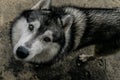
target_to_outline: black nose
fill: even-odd
[[[21,46],[19,47],[18,48],[16,52],[17,57],[21,59],[22,59],[26,58],[29,54],[29,51],[25,48]]]

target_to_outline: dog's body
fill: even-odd
[[[110,9],[87,8],[81,8],[73,6],[69,6],[55,7],[51,6],[51,0],[42,0],[31,9],[25,11],[17,18],[12,26],[11,35],[12,33],[12,42],[14,49],[14,54],[16,59],[21,60],[33,62],[42,63],[50,61],[54,59],[58,55],[62,55],[67,54],[72,51],[77,50],[82,48],[93,44],[96,45],[101,45],[112,44],[107,46],[111,47],[113,49],[119,48],[120,32],[120,11],[118,8]],[[112,45],[114,44],[115,46]]]

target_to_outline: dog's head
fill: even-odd
[[[70,35],[69,36],[70,31],[70,28],[72,24],[73,20],[72,16],[67,14],[60,17],[59,15],[55,15],[50,9],[51,9],[51,0],[41,0],[34,6],[29,10],[24,11],[15,21],[12,27],[12,36],[13,52],[16,59],[19,60],[34,62],[41,63],[47,62],[51,60],[57,55],[62,52],[64,52],[65,49],[68,44]]]

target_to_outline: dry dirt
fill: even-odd
[[[120,80],[120,55],[119,53],[114,55],[109,56],[101,60],[97,61],[90,62],[85,68],[80,68],[80,66],[77,70],[83,71],[82,72],[81,74],[79,71],[73,71],[77,69],[75,68],[67,69],[71,66],[69,65],[75,65],[70,63],[68,60],[71,60],[70,57],[63,63],[59,65],[55,65],[49,70],[49,67],[49,66],[41,70],[38,70],[42,68],[38,68],[36,69],[37,65],[34,70],[34,68],[33,65],[25,63],[22,63],[14,60],[12,56],[12,49],[10,44],[9,33],[10,25],[14,18],[23,10],[31,8],[34,4],[38,2],[40,0],[0,0],[0,80]],[[116,7],[120,7],[120,0],[53,0],[53,5],[59,5],[68,4],[77,5],[83,7],[104,7],[102,8],[109,7],[109,8]],[[88,50],[84,51],[85,50],[79,52],[82,53],[93,52]],[[69,62],[70,64],[68,65],[67,63]],[[62,66],[62,68],[58,68]],[[101,74],[105,74],[104,76]],[[44,71],[47,70],[48,70],[50,71]],[[86,73],[83,72],[85,72],[86,70]],[[87,78],[84,77],[86,76]],[[97,63],[98,62],[100,63]],[[96,75],[98,76],[95,76]]]

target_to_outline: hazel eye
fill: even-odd
[[[30,23],[29,27],[28,27],[30,31],[33,31],[34,30],[34,26],[31,24]]]
[[[45,37],[42,39],[46,42],[51,42],[51,39],[49,37]]]

